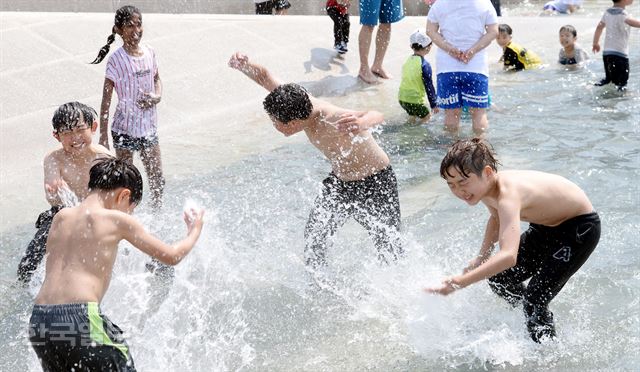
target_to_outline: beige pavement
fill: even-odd
[[[273,129],[262,109],[261,101],[266,92],[238,72],[227,67],[228,58],[236,50],[244,51],[254,60],[265,65],[284,80],[302,82],[314,94],[346,107],[381,110],[388,116],[400,115],[396,97],[401,65],[409,54],[407,37],[416,27],[424,27],[425,17],[408,17],[394,26],[391,44],[386,59],[386,67],[397,77],[383,84],[368,86],[355,79],[358,69],[357,34],[359,30],[357,17],[352,17],[350,52],[340,59],[332,50],[332,24],[327,16],[262,17],[251,15],[181,15],[145,14],[145,33],[142,40],[156,48],[164,87],[163,100],[159,106],[159,130],[166,176],[204,171],[238,161],[253,154],[263,153],[284,145],[307,140],[302,134],[286,139]],[[30,13],[0,12],[0,232],[20,223],[31,223],[38,213],[47,207],[42,188],[42,159],[48,151],[59,145],[51,135],[50,119],[57,106],[67,101],[78,100],[99,109],[106,61],[99,65],[88,65],[105,41],[112,26],[113,15],[108,13]],[[559,18],[512,18],[507,20],[515,29],[532,31],[519,34],[518,41],[524,44],[542,38],[550,39],[550,47],[541,53],[547,60],[555,58],[558,49],[557,30],[567,20]],[[572,18],[572,23],[581,30],[581,40],[589,40],[597,21],[589,18]],[[491,60],[497,60],[500,51],[495,44],[489,47]],[[400,193],[414,198],[419,192],[402,189]],[[433,63],[433,52],[428,58]]]

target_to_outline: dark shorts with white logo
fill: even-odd
[[[502,272],[488,279],[493,291],[514,306],[522,303],[531,337],[537,342],[542,335],[555,336],[555,331],[553,327],[553,315],[548,309],[549,303],[560,291],[574,273],[584,264],[599,242],[601,230],[601,223],[597,213],[593,212],[588,214],[577,216],[568,220],[557,226],[552,227],[535,224],[530,224],[528,230],[521,235],[516,266]],[[523,284],[527,279],[531,279],[528,284]]]

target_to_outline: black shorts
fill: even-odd
[[[50,305],[34,305],[30,319],[29,340],[40,361],[44,371],[69,371],[76,370],[99,371],[135,371],[135,367],[127,345],[123,337],[123,332],[105,316],[101,312],[96,302]]]
[[[118,149],[132,151],[139,151],[151,148],[159,144],[159,140],[157,135],[155,135],[144,137],[133,137],[126,134],[118,133],[114,131],[111,132],[115,149]]]
[[[522,304],[531,337],[537,342],[543,334],[555,335],[552,312],[548,308],[549,304],[562,289],[567,282],[587,260],[598,244],[601,232],[601,222],[596,212],[573,217],[557,226],[551,227],[530,223],[529,229],[521,235],[516,265],[488,279],[492,290],[513,305]],[[526,286],[523,282],[530,279]]]
[[[428,116],[430,113],[430,109],[423,104],[407,103],[408,102],[399,101],[400,104],[402,108],[406,111],[408,115],[412,116],[416,116],[420,118],[424,118]]]
[[[33,238],[30,242],[18,266],[17,275],[19,281],[25,284],[29,283],[35,271],[36,271],[42,260],[46,251],[46,244],[48,237],[50,228],[54,217],[64,206],[53,206],[49,210],[42,212],[39,216],[35,225],[37,231]]]
[[[605,79],[607,83],[611,82],[617,86],[622,87],[626,86],[629,78],[630,67],[628,58],[616,55],[604,55],[603,59],[605,71]]]
[[[323,182],[321,194],[316,198],[314,207],[310,213],[305,230],[305,260],[307,265],[314,267],[326,264],[325,256],[327,248],[327,241],[346,220],[352,217],[367,230],[374,243],[378,252],[378,259],[382,262],[388,262],[398,259],[404,253],[400,237],[401,219],[397,182],[393,169],[389,166],[361,180],[353,181],[344,181],[340,179],[332,172]]]
[[[286,0],[268,0],[263,2],[255,4],[256,8],[256,14],[267,15],[272,14],[274,9],[278,11],[290,8],[291,4]]]

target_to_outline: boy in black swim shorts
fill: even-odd
[[[586,261],[597,245],[600,237],[601,226],[599,217],[585,193],[579,187],[563,177],[547,173],[524,170],[497,171],[497,163],[491,146],[482,139],[475,138],[454,143],[442,161],[440,172],[454,195],[471,205],[481,202],[487,207],[490,213],[480,251],[464,270],[463,274],[446,278],[439,287],[426,288],[428,292],[445,295],[487,278],[493,291],[514,306],[522,304],[530,337],[536,342],[556,336],[553,314],[548,308],[550,303],[571,277]],[[530,222],[529,229],[520,236],[520,221]],[[495,243],[499,243],[500,249],[496,254],[491,254]],[[523,284],[529,278],[529,284]]]

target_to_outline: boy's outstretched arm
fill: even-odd
[[[631,26],[631,27],[640,28],[640,20],[632,18],[628,17],[630,18],[625,19],[625,23]]]
[[[606,26],[604,22],[600,21],[598,24],[594,33],[593,41],[592,46],[592,50],[594,53],[598,53],[601,49],[599,43],[600,38],[603,31],[605,27]]]
[[[170,265],[176,265],[190,252],[198,239],[202,230],[204,209],[198,212],[193,210],[184,213],[184,220],[188,228],[187,236],[183,239],[171,245],[165,243],[152,235],[145,230],[141,223],[128,214],[122,217],[125,221],[119,224],[124,239],[143,252],[157,259],[163,263]]]
[[[282,84],[263,66],[250,62],[248,56],[236,51],[231,57],[228,63],[229,66],[240,71],[270,92]]]
[[[498,216],[491,213],[486,225],[484,238],[479,252],[477,256],[470,261],[468,265],[463,271],[464,274],[474,269],[480,265],[487,260],[490,256],[494,248],[495,243],[497,243],[499,239],[499,223]]]
[[[447,295],[454,291],[495,275],[516,265],[520,236],[520,205],[514,200],[504,200],[499,203],[498,211],[499,225],[499,237],[500,251],[475,268],[468,271],[460,275],[447,278],[443,281],[441,286],[429,288],[426,288],[425,291],[436,294]],[[485,242],[490,240],[485,237]]]

